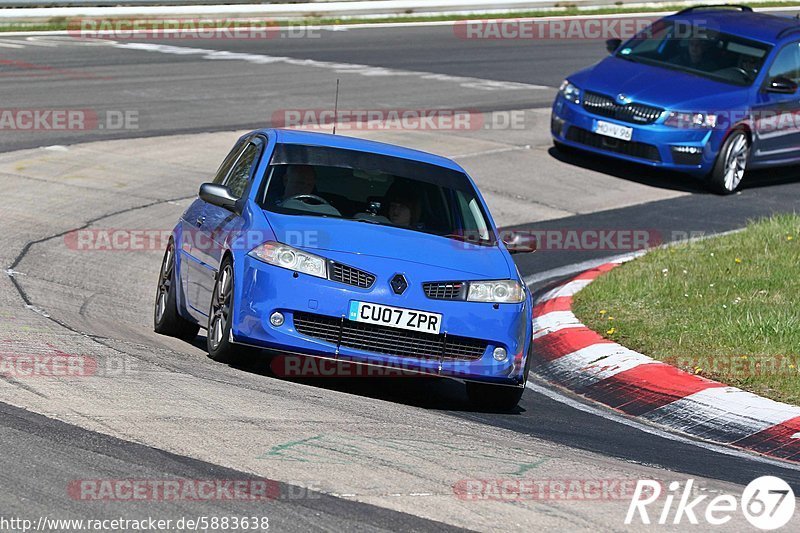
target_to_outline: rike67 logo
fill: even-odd
[[[638,480],[625,520],[627,526],[637,520],[644,524],[700,524],[702,519],[706,524],[717,526],[727,524],[739,509],[751,525],[762,530],[774,530],[786,525],[793,516],[795,508],[795,496],[791,487],[782,479],[772,476],[762,476],[750,482],[745,488],[739,502],[735,496],[728,494],[721,494],[709,499],[709,495],[693,495],[694,479],[689,479],[682,488],[680,482],[674,481],[669,484],[661,507],[662,483],[652,480]]]

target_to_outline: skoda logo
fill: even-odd
[[[407,289],[408,285],[406,278],[401,274],[397,274],[391,279],[390,284],[392,289],[395,294],[400,295]]]
[[[622,93],[621,93],[617,95],[616,99],[618,103],[623,104],[627,104],[631,103],[632,99],[624,94]]]

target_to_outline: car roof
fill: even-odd
[[[722,32],[774,45],[782,39],[782,32],[790,28],[796,28],[800,30],[800,20],[792,17],[756,12],[698,7],[688,12],[680,12],[665,18],[669,19],[676,18],[688,22],[694,22],[700,27],[706,27],[718,30]],[[794,35],[800,38],[800,31]]]
[[[418,161],[443,167],[461,172],[465,172],[459,165],[450,159],[426,152],[403,147],[391,144],[334,134],[284,129],[264,129],[257,132],[268,134],[271,132],[276,133],[277,143],[331,147],[372,153]]]

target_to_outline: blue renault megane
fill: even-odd
[[[723,194],[733,193],[740,185],[746,169],[800,163],[800,23],[797,19],[752,12],[752,8],[741,6],[707,6],[691,8],[661,19],[623,44],[618,38],[606,42],[611,55],[593,66],[570,75],[561,86],[552,109],[551,132],[557,148],[573,148],[657,167],[686,172],[705,179],[714,190]]]
[[[509,253],[533,251],[535,242],[521,234],[508,234],[504,242],[471,178],[453,160],[381,143],[334,135],[283,130],[261,130],[242,136],[225,159],[212,182],[201,185],[199,196],[182,215],[165,252],[157,289],[154,318],[155,332],[192,339],[201,327],[207,329],[207,350],[212,359],[228,363],[246,354],[245,346],[405,370],[465,380],[471,401],[487,408],[512,408],[520,400],[526,381],[531,348],[532,301]]]

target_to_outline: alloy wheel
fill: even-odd
[[[736,138],[730,143],[726,157],[724,183],[725,188],[729,191],[735,190],[738,186],[743,178],[747,161],[748,149],[746,136],[743,134],[738,134]]]
[[[161,323],[167,309],[169,294],[172,287],[172,283],[174,267],[174,246],[170,243],[165,253],[161,268],[157,290],[157,294],[155,306],[155,319],[156,323]]]
[[[209,319],[209,341],[212,349],[216,350],[223,341],[230,314],[231,291],[232,285],[233,271],[231,265],[226,265],[220,273],[213,292],[210,318]]]

